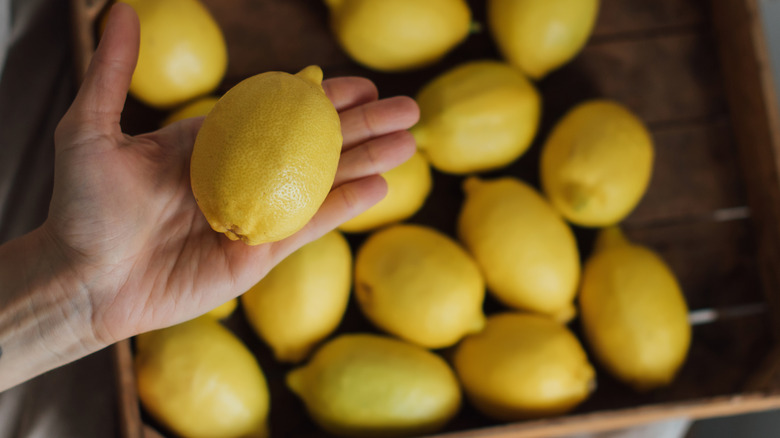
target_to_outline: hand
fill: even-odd
[[[139,333],[179,323],[199,315],[249,289],[286,256],[378,202],[387,190],[381,174],[408,159],[416,149],[413,138],[405,130],[417,122],[419,112],[413,100],[405,97],[377,100],[377,90],[370,81],[360,78],[340,78],[323,81],[323,87],[341,116],[344,144],[335,183],[327,199],[311,222],[300,232],[279,242],[252,247],[233,241],[211,229],[195,203],[189,183],[189,156],[202,119],[189,119],[148,134],[133,137],[123,134],[118,123],[137,57],[139,34],[138,18],[130,7],[121,3],[113,6],[105,31],[77,97],[56,131],[55,185],[49,216],[40,231],[81,286],[73,299],[87,299],[94,338],[106,345]]]

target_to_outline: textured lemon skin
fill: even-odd
[[[570,228],[559,215],[535,189],[514,178],[507,177],[483,182],[475,178],[468,178],[464,185],[466,196],[458,221],[458,234],[481,268],[486,280],[489,292],[509,307],[550,315],[560,320],[567,320],[574,315],[573,303],[580,276],[580,262],[575,238]]]
[[[382,174],[387,184],[388,190],[385,198],[359,215],[339,226],[340,230],[352,233],[363,232],[378,228],[382,226],[402,221],[412,216],[422,207],[432,188],[432,178],[430,166],[422,154],[418,150],[409,160],[397,167]]]
[[[212,228],[234,240],[240,239],[250,245],[278,241],[298,231],[311,219],[325,199],[334,181],[342,144],[339,116],[321,87],[322,73],[319,67],[311,66],[294,75],[281,72],[263,73],[240,82],[223,96],[205,119],[196,139],[191,160],[191,184],[197,203]]]
[[[163,127],[184,119],[202,116],[206,116],[214,106],[218,100],[218,98],[213,96],[207,96],[196,100],[183,106],[170,114],[161,124]]]
[[[439,76],[424,87],[416,97],[421,113],[419,122],[412,130],[418,147],[435,168],[446,173],[459,174],[487,171],[503,167],[520,157],[529,147],[537,132],[541,111],[541,98],[534,86],[522,73],[504,63],[493,61],[473,61],[461,65]]]
[[[286,378],[288,387],[302,399],[310,415],[324,430],[339,436],[368,437],[416,436],[436,432],[458,412],[461,401],[460,388],[453,371],[442,358],[424,349],[402,341],[381,336],[365,334],[340,335],[319,349],[308,364],[289,373]]]
[[[501,53],[508,62],[522,70],[533,79],[540,79],[569,61],[581,51],[591,33],[595,23],[599,7],[599,0],[487,0],[488,24]]]
[[[654,158],[653,142],[649,132],[642,122],[627,109],[618,103],[602,100],[584,102],[571,110],[554,128],[543,148],[541,158],[541,177],[544,190],[553,205],[571,222],[582,226],[599,227],[614,225],[626,217],[637,205],[646,191],[651,178]]]
[[[277,360],[285,362],[298,362],[306,358],[313,347],[329,335],[339,324],[346,310],[352,282],[352,254],[346,239],[338,231],[332,231],[319,239],[304,246],[289,256],[269,272],[264,278],[241,297],[244,311],[255,332],[271,347]]]
[[[662,259],[654,252],[648,248],[625,241],[617,228],[604,230],[600,240],[601,246],[587,262],[584,270],[580,302],[582,321],[586,337],[596,357],[611,374],[639,391],[645,391],[669,385],[686,359],[691,340],[691,329],[688,319],[688,311],[683,294],[673,273]]]
[[[488,416],[505,421],[511,421],[565,413],[586,399],[595,387],[595,374],[579,341],[565,326],[541,315],[513,313],[503,313],[489,317],[485,328],[482,332],[466,337],[458,346],[454,355],[454,367],[468,398],[476,408]]]
[[[160,108],[171,108],[215,89],[224,76],[227,66],[227,47],[220,28],[207,9],[198,0],[121,0],[133,7],[139,18],[141,32],[138,61],[130,84],[130,93],[148,105]]]
[[[441,348],[451,346],[467,334],[482,329],[485,319],[482,309],[485,291],[484,281],[477,265],[461,246],[445,235],[431,228],[415,225],[395,225],[377,232],[370,237],[359,250],[355,267],[355,291],[358,302],[364,314],[378,327],[401,338],[427,348]]]
[[[331,11],[331,27],[343,49],[356,61],[372,69],[391,72],[404,71],[423,67],[434,63],[467,37],[469,31],[471,16],[467,3],[463,0],[392,0],[325,0]]]
[[[135,369],[140,400],[147,412],[180,436],[199,438],[214,437],[265,436],[269,406],[269,395],[264,375],[252,354],[234,335],[210,317],[202,317],[171,327],[137,336],[137,353],[135,359]]]

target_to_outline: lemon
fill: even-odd
[[[220,28],[207,9],[198,0],[121,0],[133,7],[139,18],[141,33],[138,59],[130,87],[130,93],[146,104],[160,108],[170,108],[214,90],[223,78],[227,67],[227,47]]]
[[[395,225],[377,232],[368,239],[358,252],[355,268],[355,291],[357,300],[364,314],[377,326],[390,333],[427,348],[440,348],[452,345],[469,333],[477,331],[483,327],[485,318],[482,309],[485,290],[484,281],[476,264],[464,249],[449,237],[431,228],[415,225]]]
[[[513,308],[543,313],[564,321],[569,319],[575,314],[572,302],[575,296],[580,274],[580,263],[575,238],[570,228],[536,190],[517,179],[507,177],[489,181],[484,181],[474,178],[467,179],[464,185],[466,196],[458,221],[458,231],[460,238],[473,255],[484,273],[489,291],[504,304]]]
[[[599,8],[599,0],[488,0],[488,23],[499,49],[508,62],[519,68],[532,78],[539,79],[572,59],[584,46],[593,29]]]
[[[339,116],[321,87],[322,73],[320,67],[310,66],[295,75],[279,72],[264,73],[248,78],[229,90],[217,103],[205,119],[196,139],[191,160],[191,185],[198,205],[213,229],[226,234],[232,240],[240,239],[250,245],[282,240],[299,230],[311,219],[325,199],[334,181],[342,144]]]
[[[454,367],[468,398],[476,408],[488,416],[501,420],[509,421],[565,413],[587,398],[595,387],[595,374],[579,341],[565,326],[541,315],[513,313],[503,313],[490,316],[483,331],[465,338],[454,352]]]
[[[609,228],[602,231],[595,254],[587,261],[584,271],[580,300],[582,322],[587,340],[593,349],[595,356],[613,375],[640,391],[648,390],[669,384],[685,360],[691,340],[691,330],[688,320],[688,310],[682,293],[673,273],[660,257],[648,248],[627,242],[618,228]]]
[[[169,115],[161,124],[161,126],[167,126],[177,121],[189,118],[207,115],[218,101],[218,97],[209,96],[200,98],[178,109]]]
[[[215,308],[208,312],[206,314],[218,320],[225,319],[230,316],[237,306],[237,299],[232,299]]]
[[[381,336],[365,334],[351,334],[340,336],[322,346],[306,366],[291,371],[287,376],[287,386],[302,399],[311,417],[325,430],[336,435],[364,438],[378,436],[383,437],[417,435],[435,432],[454,416],[460,407],[461,395],[456,377],[445,361],[435,354],[414,345]]]
[[[302,247],[273,268],[264,278],[241,297],[243,308],[248,320],[258,335],[270,345],[277,360],[285,362],[298,362],[306,358],[313,347],[329,335],[339,324],[346,309],[351,287],[352,263],[351,251],[345,238],[338,231],[333,231]]]
[[[392,0],[325,0],[331,15],[331,27],[343,49],[356,61],[372,69],[383,71],[403,71],[422,67],[434,63],[467,37],[470,27],[471,13],[465,0]]]
[[[648,131],[640,120],[624,107],[614,102],[599,100],[584,103],[574,108],[556,125],[544,146],[541,157],[541,177],[544,190],[554,206],[571,222],[583,226],[596,227],[614,225],[627,216],[640,201],[647,188],[651,177],[654,153],[652,140]]]
[[[339,229],[346,232],[365,232],[386,225],[404,220],[412,216],[422,207],[432,188],[432,178],[429,164],[418,151],[409,160],[397,167],[382,174],[387,184],[388,189],[386,197],[364,212],[352,219],[342,224]]]
[[[529,147],[537,131],[541,112],[541,97],[535,88],[523,74],[507,65],[496,61],[473,61],[461,65],[439,76],[422,88],[417,97],[421,113],[419,122],[412,130],[418,147],[437,170],[454,174],[465,174],[496,169],[507,165],[522,155]]]
[[[248,349],[230,332],[211,317],[202,317],[171,327],[137,336],[135,364],[139,397],[146,411],[178,435],[196,438],[255,436],[266,436],[269,405],[268,389],[261,369]]]

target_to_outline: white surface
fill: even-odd
[[[774,76],[775,89],[778,94],[778,100],[780,103],[780,0],[759,0],[764,30],[766,34]]]

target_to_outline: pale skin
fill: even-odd
[[[189,183],[189,156],[202,119],[188,119],[151,133],[133,137],[121,133],[119,122],[137,56],[139,36],[138,18],[129,6],[119,3],[112,8],[105,31],[80,91],[55,132],[55,182],[48,218],[41,227],[0,247],[0,391],[137,334],[177,324],[202,314],[249,289],[286,256],[378,202],[386,194],[386,185],[380,174],[406,161],[415,151],[414,139],[406,130],[418,121],[419,111],[412,98],[400,97],[378,100],[376,87],[367,79],[352,77],[324,80],[323,88],[340,114],[344,144],[333,189],[313,219],[299,232],[282,241],[255,246],[233,241],[211,229],[195,203]]]

